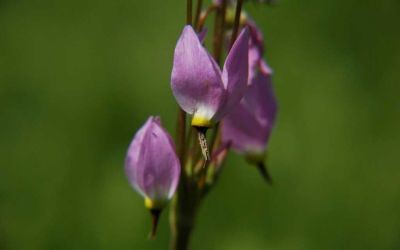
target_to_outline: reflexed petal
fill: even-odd
[[[268,75],[272,75],[273,73],[273,71],[267,64],[264,60],[261,60],[260,65],[260,70],[263,74]]]
[[[175,50],[171,81],[171,85],[173,93],[178,103],[183,110],[191,115],[197,112],[202,115],[206,115],[205,119],[211,119],[219,107],[225,93],[221,78],[221,73],[219,67],[201,44],[197,35],[191,26],[186,25],[177,44]]]
[[[249,154],[261,154],[265,149],[271,132],[275,122],[277,107],[276,100],[272,86],[271,75],[265,74],[260,71],[253,80],[241,102],[223,119],[222,126],[222,140],[225,142],[231,142],[233,149],[240,153]]]
[[[259,66],[263,56],[264,50],[263,41],[263,37],[261,32],[253,21],[249,20],[247,24],[249,28],[250,34],[249,57],[249,80],[251,80],[254,76]]]
[[[227,99],[223,107],[218,113],[217,119],[222,117],[226,114],[238,103],[245,93],[247,88],[248,76],[248,61],[249,39],[249,32],[247,28],[244,28],[236,40],[231,49],[229,53],[225,62],[223,71],[222,75],[224,86],[227,92]]]

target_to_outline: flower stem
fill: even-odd
[[[193,194],[193,188],[190,188],[192,183],[185,169],[186,160],[185,153],[186,116],[186,113],[180,108],[178,112],[177,125],[177,137],[176,141],[177,145],[177,150],[182,168],[180,179],[176,194],[173,199],[172,206],[170,210],[171,245],[171,250],[187,250],[195,216],[195,208],[197,205],[197,200]],[[192,25],[192,0],[187,0],[186,25]],[[189,132],[189,136],[191,136]]]
[[[243,3],[243,0],[238,0],[237,3],[236,7],[234,24],[230,43],[230,49],[233,45],[237,37],[240,25],[240,21],[241,11]],[[215,51],[214,56],[217,62],[219,63],[219,59],[221,55],[222,45],[222,41],[224,32],[224,28],[225,22],[224,23],[225,18],[226,6],[226,1],[223,1],[222,5],[224,10],[223,13],[223,19],[224,19],[221,23],[222,31],[218,32],[221,37],[218,38],[220,42],[220,43],[215,45],[221,46],[221,48],[219,47],[215,48]],[[213,150],[217,148],[219,144],[220,130],[220,123],[218,123],[214,131],[211,142],[211,153],[213,153]]]
[[[223,38],[225,30],[225,17],[227,5],[227,0],[223,0],[222,3],[221,8],[217,10],[215,19],[214,28],[213,52],[213,55],[216,62],[220,65],[221,63],[222,48],[223,42]]]
[[[200,17],[203,1],[204,0],[197,0],[196,12],[195,15],[194,26],[197,30],[198,26],[200,20]]]
[[[199,20],[197,24],[197,31],[201,31],[202,30],[206,20],[210,14],[214,11],[218,9],[218,6],[214,4],[213,4],[208,7],[208,8],[201,12],[201,14],[199,18]]]
[[[186,178],[185,180],[180,182],[180,188],[177,194],[174,198],[170,212],[171,238],[171,250],[187,250],[189,245],[190,236],[193,229],[198,207],[199,197],[195,183]]]
[[[181,165],[184,164],[185,144],[186,124],[186,113],[180,108],[178,108],[177,122],[176,133],[176,141],[177,153],[181,163]]]
[[[186,23],[188,25],[192,25],[192,0],[187,0],[187,8]]]
[[[230,48],[232,47],[237,37],[239,31],[240,21],[241,11],[243,3],[243,0],[238,0],[237,2],[235,14],[234,26],[233,27],[231,40],[230,44]]]

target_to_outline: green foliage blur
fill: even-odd
[[[147,240],[151,220],[139,195],[132,190],[124,176],[123,163],[127,148],[135,132],[150,115],[160,115],[166,128],[173,134],[177,107],[169,87],[173,50],[185,21],[185,1],[93,0],[42,0],[0,0],[0,250],[29,249],[169,249],[168,210],[163,214],[156,242]],[[238,156],[231,152],[220,181],[202,205],[191,244],[193,250],[261,250],[400,249],[400,4],[399,0],[363,1],[282,0],[272,7],[250,3],[245,7],[264,32],[268,62],[274,70],[275,89],[279,100],[278,122],[270,142],[268,163],[276,185],[270,188],[262,180],[257,171]]]

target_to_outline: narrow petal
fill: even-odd
[[[221,78],[221,74],[220,70],[215,62],[202,45],[197,35],[191,26],[186,25],[177,44],[175,50],[171,81],[171,85],[173,93],[178,103],[184,111],[190,114],[199,114],[205,119],[211,119],[214,115],[219,107],[225,93]]]
[[[235,42],[232,47],[226,59],[222,75],[224,86],[227,92],[227,98],[225,103],[222,109],[218,112],[217,119],[222,117],[229,112],[232,107],[238,103],[245,93],[247,88],[248,76],[248,59],[249,37],[249,33],[248,28],[244,28]]]

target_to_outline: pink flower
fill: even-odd
[[[174,59],[171,80],[171,85],[173,93],[178,103],[183,110],[189,114],[193,115],[192,122],[192,126],[201,127],[211,127],[214,122],[218,122],[224,116],[231,111],[234,106],[240,101],[247,89],[248,69],[249,35],[247,28],[242,31],[229,53],[226,59],[222,72],[216,62],[203,46],[195,32],[191,26],[185,26],[175,48]]]
[[[145,204],[147,208],[161,210],[172,197],[178,185],[180,174],[180,163],[176,154],[174,144],[169,134],[162,126],[158,117],[150,117],[141,129],[139,129],[129,147],[125,163],[125,168],[126,174],[131,184],[145,199]]]

